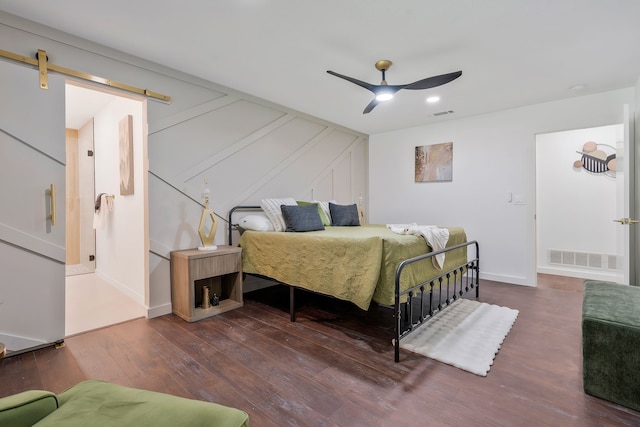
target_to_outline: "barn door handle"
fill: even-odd
[[[49,192],[50,196],[50,209],[51,213],[48,217],[51,221],[51,225],[54,226],[56,225],[56,193],[55,184],[50,184],[50,188]]]
[[[617,222],[618,222],[623,225],[635,224],[639,222],[638,220],[634,220],[629,218],[622,218],[620,219],[616,219],[612,221]]]

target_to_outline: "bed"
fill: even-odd
[[[295,322],[295,289],[299,288],[348,301],[366,311],[372,303],[393,308],[395,361],[399,361],[399,341],[464,294],[474,289],[479,295],[479,258],[477,242],[468,240],[462,227],[448,227],[449,239],[444,249],[434,252],[423,237],[395,233],[384,225],[363,224],[359,226],[324,226],[322,230],[302,232],[278,232],[242,230],[238,244],[242,249],[243,273],[270,279],[290,286],[290,319]],[[233,229],[238,228],[232,217],[236,211],[260,211],[262,206],[236,206],[229,213],[229,244],[233,245]],[[433,258],[441,254],[445,255],[442,268],[437,268]]]

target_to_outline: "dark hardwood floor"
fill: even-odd
[[[582,281],[546,276],[535,288],[482,281],[479,300],[520,310],[519,316],[502,346],[486,378],[402,350],[400,363],[393,363],[391,312],[378,306],[365,313],[351,304],[300,292],[297,323],[288,322],[288,289],[275,287],[245,295],[245,307],[191,324],[171,315],[149,320],[140,319],[67,338],[62,349],[47,348],[6,358],[0,362],[0,397],[31,389],[44,389],[59,392],[84,379],[100,379],[130,386],[219,403],[248,411],[253,426],[640,426],[640,413],[585,394],[582,388],[581,365],[581,331]]]

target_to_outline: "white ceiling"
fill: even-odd
[[[640,75],[640,0],[335,0],[188,0],[184,2],[148,0],[112,0],[101,2],[82,0],[49,1],[35,0],[0,0],[2,10],[282,105],[369,134],[575,96],[634,86]],[[391,59],[394,63],[386,76],[389,84],[404,84],[434,75],[463,70],[462,77],[442,87],[420,91],[400,91],[392,101],[379,105],[367,116],[361,113],[373,96],[367,90],[325,73],[328,69],[378,85],[381,75],[373,66],[378,59]],[[425,104],[426,97],[435,93],[442,98],[438,104]],[[453,109],[454,114],[434,118],[434,113]],[[570,89],[578,85],[585,86],[582,90]],[[148,88],[162,93],[164,88]]]

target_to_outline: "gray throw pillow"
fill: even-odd
[[[356,204],[348,205],[340,205],[329,203],[329,208],[332,220],[332,226],[359,226],[360,224],[357,206]]]
[[[299,232],[324,230],[324,226],[320,217],[317,204],[311,204],[302,206],[294,205],[282,205],[281,208],[283,217],[286,227],[285,231],[290,232]]]

